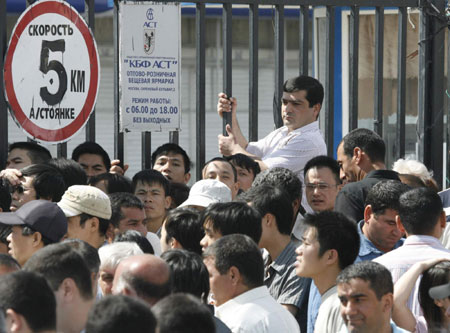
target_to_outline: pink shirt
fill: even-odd
[[[434,258],[450,258],[450,251],[443,246],[437,238],[431,236],[419,235],[412,235],[407,238],[402,246],[383,255],[373,260],[375,262],[382,264],[391,272],[394,283],[415,263]],[[423,315],[420,306],[418,299],[418,288],[421,278],[420,276],[408,300],[407,305],[416,317]]]

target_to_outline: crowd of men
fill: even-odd
[[[337,159],[326,156],[326,146],[317,122],[324,96],[323,86],[314,78],[302,76],[285,81],[282,99],[283,126],[256,142],[248,142],[239,128],[236,99],[219,93],[217,109],[220,116],[231,112],[231,124],[226,127],[227,134],[218,137],[220,157],[213,158],[202,167],[202,179],[191,184],[191,160],[183,148],[173,142],[160,146],[152,153],[152,169],[142,170],[129,178],[120,160],[111,161],[105,150],[95,142],[85,142],[74,149],[71,159],[52,158],[47,149],[33,142],[10,143],[7,167],[0,174],[0,332],[159,332],[308,333],[365,332],[448,332],[450,328],[450,235],[446,214],[450,202],[447,191],[440,192],[427,169],[419,161],[403,160],[397,162],[398,170],[388,170],[385,161],[385,143],[381,137],[369,129],[356,129],[344,136],[337,149]]]

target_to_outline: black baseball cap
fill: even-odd
[[[54,242],[59,242],[67,232],[67,219],[64,213],[59,206],[55,203],[44,200],[33,200],[21,206],[16,212],[0,213],[0,223],[8,225],[25,225],[38,232],[45,237]]]

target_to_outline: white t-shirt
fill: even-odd
[[[337,286],[335,285],[324,293],[321,297],[322,302],[320,306],[318,314],[315,325],[314,332],[320,333],[331,332],[337,332],[341,330],[344,324],[344,322],[340,314],[340,301],[337,294]]]
[[[300,331],[298,324],[294,316],[272,298],[266,286],[262,286],[250,290],[238,296],[215,308],[215,315],[225,323],[230,328],[233,333],[279,333],[283,332],[290,333],[299,333]]]

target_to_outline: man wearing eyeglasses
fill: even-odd
[[[337,194],[342,187],[340,176],[339,178],[340,168],[338,162],[332,158],[327,156],[322,155],[313,158],[307,162],[304,169],[305,189],[306,196],[308,203],[313,210],[317,212],[328,210],[333,210]]]

